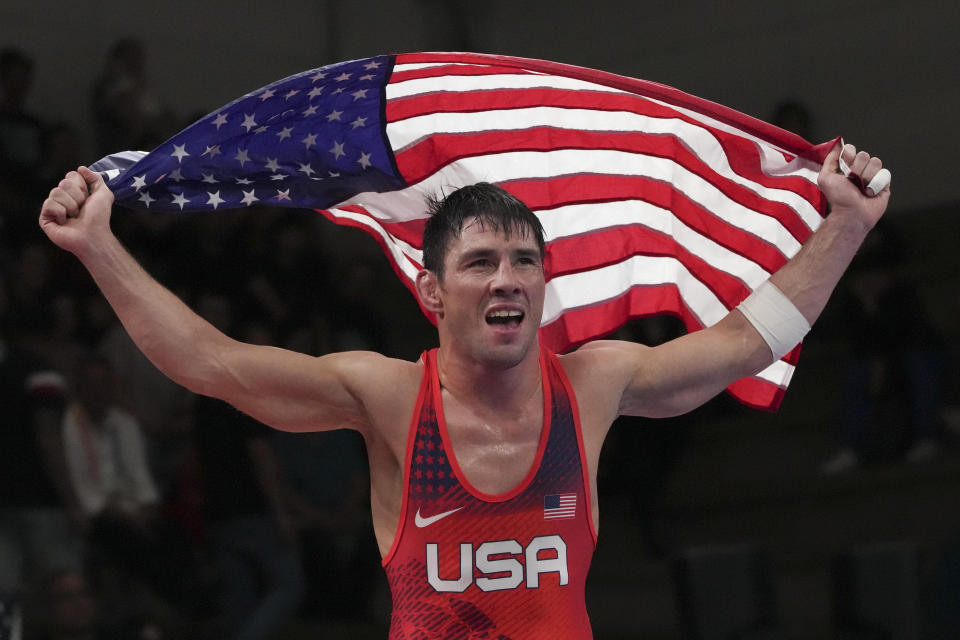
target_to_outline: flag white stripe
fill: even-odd
[[[396,64],[394,67],[394,73],[401,72],[418,70],[428,68],[442,67],[459,66],[489,67],[497,65],[490,65],[479,63],[451,62],[435,62],[413,63],[408,63]]]
[[[385,94],[388,101],[400,98],[435,93],[454,93],[489,90],[520,89],[558,89],[587,90],[608,93],[635,95],[628,92],[610,87],[572,78],[524,73],[499,74],[470,76],[442,76],[393,81],[387,84]]]
[[[795,371],[795,366],[782,360],[778,360],[754,376],[784,388],[788,386],[791,379]]]
[[[733,170],[722,147],[714,135],[704,128],[679,119],[656,118],[628,112],[605,112],[586,109],[572,109],[552,107],[532,107],[526,108],[468,113],[439,113],[417,116],[387,124],[387,134],[392,147],[398,153],[424,139],[436,134],[474,133],[484,131],[515,131],[546,126],[574,130],[632,132],[654,135],[672,135],[679,140],[716,173],[748,189],[767,200],[782,203],[793,209],[809,228],[816,228],[821,218],[816,209],[804,198],[794,191],[767,187],[742,176]]]

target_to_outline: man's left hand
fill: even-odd
[[[881,160],[863,151],[858,152],[852,144],[842,145],[838,142],[827,156],[825,160],[818,178],[819,187],[826,196],[831,208],[831,215],[853,216],[868,228],[872,228],[882,216],[888,205],[890,194],[889,184],[873,196],[865,193],[848,177],[843,174],[840,169],[841,152],[843,159],[850,168],[850,175],[858,178],[866,186],[883,169]]]

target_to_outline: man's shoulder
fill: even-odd
[[[339,366],[349,379],[350,386],[366,395],[389,397],[401,397],[417,392],[424,369],[422,361],[417,362],[391,357],[372,351],[339,352],[333,356],[339,361]]]
[[[372,376],[409,375],[420,375],[423,370],[423,364],[420,360],[416,362],[384,355],[374,351],[343,351],[325,357],[338,359],[344,368],[362,371],[366,374]]]
[[[386,356],[375,352],[347,352],[336,355],[342,361],[347,380],[347,389],[362,403],[367,422],[372,428],[371,434],[397,452],[402,452],[405,446],[409,420],[415,407],[424,373],[424,364],[420,361],[415,362]],[[368,439],[368,447],[373,446],[373,442]]]
[[[620,340],[595,340],[585,344],[573,351],[558,357],[568,373],[581,372],[591,374],[597,374],[633,364],[641,352],[649,348],[644,345]]]
[[[644,345],[618,340],[598,340],[587,343],[576,350],[560,357],[560,361],[568,377],[581,404],[587,406],[595,403],[604,412],[611,406],[618,406],[622,392],[637,373],[644,360],[644,351],[651,348]]]

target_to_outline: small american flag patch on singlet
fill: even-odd
[[[575,517],[577,493],[569,494],[557,494],[544,496],[544,519],[556,519],[571,518]]]

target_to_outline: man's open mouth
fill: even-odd
[[[524,312],[517,310],[501,310],[489,312],[486,316],[486,322],[490,325],[498,325],[512,327],[518,326],[524,320]]]

